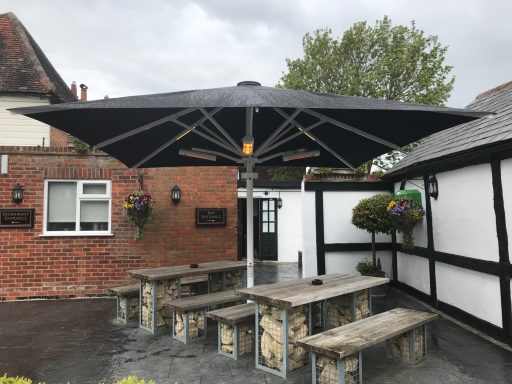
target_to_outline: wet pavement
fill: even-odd
[[[247,355],[236,361],[217,353],[216,324],[210,323],[207,339],[186,345],[172,339],[170,333],[152,335],[132,325],[120,325],[115,323],[115,299],[104,299],[10,302],[0,303],[0,375],[25,376],[36,382],[85,384],[110,383],[129,375],[155,380],[157,384],[232,383],[311,383],[310,368],[297,371],[286,381],[274,375],[254,368],[254,355]],[[512,383],[512,349],[483,338],[445,318],[441,318],[429,326],[427,359],[414,368],[401,363],[387,362],[383,343],[363,351],[363,383],[472,383]],[[383,296],[373,297],[374,314],[396,307],[406,307],[423,310],[430,310],[425,305],[393,288],[385,287]],[[256,285],[300,277],[296,264],[265,263],[256,265]]]

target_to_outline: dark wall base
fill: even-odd
[[[478,318],[458,308],[446,303],[439,301],[436,304],[429,295],[422,292],[401,282],[397,282],[395,285],[397,288],[410,295],[438,309],[448,315],[482,332],[502,342],[512,345],[512,338],[505,334],[502,328],[496,326],[484,320]]]

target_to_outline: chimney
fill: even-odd
[[[87,91],[88,87],[84,84],[80,84],[81,91],[80,100],[81,101],[87,101]]]
[[[73,81],[70,88],[72,93],[75,97],[77,99],[78,99],[77,90],[76,81]]]

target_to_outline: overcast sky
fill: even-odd
[[[255,80],[269,86],[275,85],[286,69],[285,59],[302,57],[302,36],[319,28],[330,27],[337,38],[356,21],[367,21],[372,25],[387,14],[395,24],[409,25],[412,20],[428,35],[437,35],[443,45],[449,46],[446,63],[454,66],[455,86],[447,105],[454,107],[464,107],[479,93],[512,80],[512,0],[249,0],[82,0],[0,0],[0,12],[14,12],[38,43],[66,82],[86,83],[89,87],[89,99],[112,97],[234,85],[241,80]]]

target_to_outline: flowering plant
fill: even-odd
[[[396,200],[392,200],[388,205],[387,209],[394,227],[403,234],[403,238],[402,247],[406,250],[412,250],[414,247],[414,239],[412,231],[415,225],[423,219],[424,215],[424,211],[420,205],[413,200],[403,199]]]
[[[124,207],[126,213],[130,221],[135,224],[136,228],[135,236],[135,240],[140,240],[143,236],[143,227],[149,218],[153,210],[154,205],[154,201],[150,195],[145,193],[141,190],[132,193],[125,198]]]

